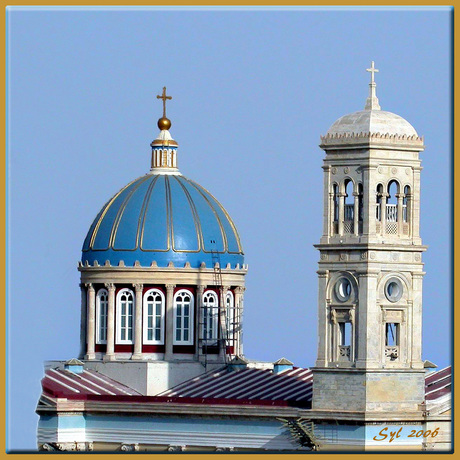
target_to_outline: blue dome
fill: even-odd
[[[209,269],[218,261],[223,269],[229,262],[232,268],[244,262],[243,252],[236,228],[229,215],[218,201],[203,187],[181,175],[147,174],[131,182],[106,203],[90,227],[82,248],[82,263],[93,265],[96,260],[102,266],[108,261],[115,267],[122,260],[126,266],[133,266],[137,260],[141,266],[148,267],[155,261],[159,267],[165,267],[172,261],[175,267],[183,267],[188,261],[192,268],[198,268],[203,261]]]

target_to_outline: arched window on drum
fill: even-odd
[[[165,300],[163,292],[157,289],[150,289],[143,295],[143,343],[148,344],[164,344]]]
[[[128,289],[122,289],[117,295],[116,309],[117,313],[116,344],[133,344],[133,321],[134,299],[134,295],[132,291]]]
[[[234,298],[232,291],[228,291],[225,298],[226,318],[227,342],[228,345],[233,345],[233,341],[235,337],[236,317],[235,313]]]
[[[96,299],[96,344],[107,344],[107,323],[108,301],[108,293],[106,289],[100,289],[97,294]]]
[[[193,344],[193,330],[194,298],[192,293],[188,290],[182,289],[177,292],[174,296],[174,330],[173,345],[189,345]]]
[[[217,294],[213,291],[208,291],[203,294],[202,307],[202,311],[203,315],[201,336],[207,343],[209,345],[217,343],[218,337],[218,298]]]

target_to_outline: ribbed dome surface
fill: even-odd
[[[118,265],[121,260],[128,266],[133,266],[137,260],[141,266],[149,267],[154,260],[159,267],[166,267],[171,260],[176,267],[183,267],[187,261],[194,268],[198,268],[203,261],[209,269],[218,261],[224,269],[229,262],[232,268],[244,262],[243,253],[236,228],[227,212],[213,196],[201,186],[181,175],[147,174],[131,182],[106,203],[90,227],[82,248],[82,263],[88,262],[91,266],[96,261],[103,266],[108,259],[111,265]]]
[[[361,133],[376,133],[394,135],[419,136],[411,124],[401,117],[393,113],[380,110],[364,110],[341,116],[328,130],[327,135],[340,135],[350,133],[360,134]]]

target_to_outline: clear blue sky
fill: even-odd
[[[364,71],[374,59],[377,69],[377,91],[382,108],[405,117],[425,139],[426,149],[423,153],[421,234],[429,249],[425,256],[423,357],[443,367],[450,363],[450,212],[451,198],[450,13],[449,9],[247,10],[50,10],[16,8],[9,11],[9,159],[9,449],[36,449],[36,407],[45,360],[74,358],[79,353],[80,293],[77,266],[84,237],[95,215],[106,201],[125,184],[149,170],[150,143],[157,135],[156,123],[162,107],[155,97],[165,84],[173,98],[168,110],[172,134],[179,143],[179,165],[182,173],[210,190],[228,210],[239,230],[249,268],[245,298],[244,351],[248,358],[272,361],[284,356],[299,366],[312,366],[316,358],[317,274],[318,253],[313,247],[322,233],[322,151],[318,146],[321,136],[339,116],[364,108],[370,74]]]

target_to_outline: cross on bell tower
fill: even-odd
[[[374,76],[375,72],[379,72],[379,70],[374,67],[374,61],[371,62],[371,67],[368,69],[365,70],[371,73],[371,84],[373,84],[375,83]]]
[[[379,100],[376,95],[376,89],[375,76],[374,76],[376,72],[379,72],[379,70],[375,68],[373,60],[369,69],[366,69],[366,71],[371,73],[371,81],[369,85],[369,96],[366,102],[365,110],[380,110]]]

